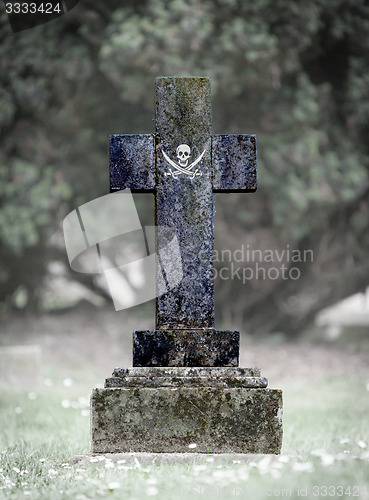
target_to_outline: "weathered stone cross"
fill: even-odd
[[[238,366],[239,331],[217,331],[214,327],[213,192],[256,191],[256,137],[252,135],[212,135],[211,96],[210,82],[208,78],[193,78],[159,77],[155,83],[155,134],[123,135],[112,135],[110,149],[110,187],[112,191],[130,188],[132,192],[150,192],[155,194],[156,225],[174,228],[178,239],[183,267],[183,278],[180,284],[157,299],[156,314],[156,330],[135,332],[133,366]]]
[[[133,368],[115,368],[113,376],[106,379],[104,388],[95,388],[91,397],[91,424],[92,452],[97,453],[187,453],[193,450],[199,453],[279,453],[282,445],[282,391],[267,388],[267,379],[261,376],[259,369],[238,367],[239,331],[219,331],[214,328],[213,193],[219,191],[254,191],[256,187],[256,138],[251,135],[211,135],[211,83],[205,78],[157,78],[155,87],[156,99],[156,135],[114,135],[111,140],[111,187],[113,191],[125,188],[140,192],[151,191],[156,196],[157,255],[168,245],[163,227],[175,231],[181,255],[183,279],[157,299],[156,330],[134,332]],[[166,281],[173,279],[171,272],[176,265],[169,252],[162,259],[170,261]],[[160,278],[161,261],[156,271]]]

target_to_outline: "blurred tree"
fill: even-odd
[[[35,300],[49,261],[60,257],[60,247],[53,244],[52,234],[57,230],[57,222],[70,208],[107,192],[107,142],[109,133],[152,132],[152,86],[154,77],[160,75],[204,75],[212,77],[214,132],[250,132],[259,135],[259,192],[255,196],[217,195],[216,248],[284,249],[313,250],[314,262],[290,262],[285,264],[300,269],[301,279],[217,280],[217,309],[219,320],[245,327],[247,331],[283,331],[291,334],[306,326],[319,309],[365,287],[369,280],[368,247],[369,146],[367,142],[369,123],[369,77],[368,50],[369,8],[364,0],[312,0],[302,3],[266,0],[251,3],[240,0],[162,0],[120,2],[109,0],[102,5],[86,0],[60,20],[12,36],[2,17],[0,121],[2,135],[0,236],[1,246],[0,292],[3,301],[22,285]],[[239,266],[248,267],[256,264],[242,261]],[[218,267],[229,266],[229,262],[217,262]]]

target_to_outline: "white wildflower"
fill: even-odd
[[[277,469],[271,469],[270,473],[273,478],[276,479],[280,478],[281,476],[281,472]]]
[[[323,466],[328,466],[332,465],[335,461],[335,457],[333,455],[327,454],[325,454],[321,456],[321,462]]]
[[[73,381],[72,379],[68,377],[63,380],[63,385],[66,387],[71,387],[73,385]]]
[[[146,495],[149,496],[156,496],[158,494],[159,490],[154,486],[150,486],[150,487],[146,489]]]
[[[292,469],[297,472],[313,472],[314,470],[313,464],[310,462],[306,462],[300,463],[302,462],[297,462],[292,465]]]
[[[111,491],[118,489],[121,487],[120,483],[116,481],[114,482],[115,481],[108,483],[108,489]]]
[[[193,465],[193,470],[197,472],[205,470],[207,470],[207,465],[203,464],[197,464]]]
[[[269,456],[265,456],[257,463],[257,467],[262,475],[268,472],[270,467],[272,458]]]
[[[81,407],[88,407],[90,406],[90,402],[88,397],[80,397],[79,396],[78,401]]]
[[[249,472],[247,468],[248,467],[244,467],[238,470],[238,476],[241,481],[247,481],[249,478]]]
[[[198,446],[197,445],[196,443],[192,443],[188,445],[188,448],[190,449],[194,449]]]

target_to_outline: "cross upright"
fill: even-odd
[[[150,192],[155,194],[155,217],[157,226],[171,227],[175,231],[179,244],[184,277],[179,285],[157,298],[156,309],[156,331],[135,331],[134,336],[133,366],[238,366],[239,332],[214,330],[214,243],[213,220],[213,192],[252,192],[256,190],[256,136],[246,134],[212,135],[211,90],[209,78],[185,77],[158,77],[155,82],[155,134],[112,135],[110,141],[110,190],[115,191],[128,188],[134,193]]]

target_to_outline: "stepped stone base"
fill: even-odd
[[[279,454],[282,443],[282,390],[266,389],[267,382],[258,369],[225,367],[179,368],[135,368],[114,370],[113,377],[107,379],[105,388],[94,390],[91,397],[91,419],[92,449],[93,453],[145,452],[156,453],[187,453],[193,451],[199,453],[258,453]]]

